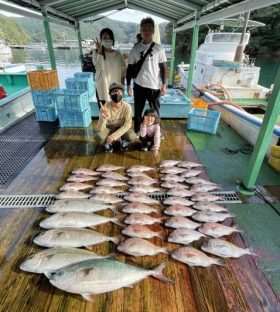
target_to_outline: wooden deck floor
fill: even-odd
[[[135,285],[133,289],[128,288],[115,291],[107,294],[95,295],[93,303],[87,302],[79,296],[65,293],[53,287],[43,275],[30,274],[20,271],[19,266],[23,259],[40,248],[31,241],[40,231],[39,222],[48,215],[41,209],[0,209],[0,311],[51,311],[134,312],[145,311],[149,312],[218,311],[224,312],[229,311],[249,311],[253,312],[264,311],[280,311],[279,301],[266,280],[264,275],[258,268],[253,258],[249,256],[226,260],[226,267],[199,268],[193,269],[173,260],[162,254],[156,256],[130,259],[119,254],[117,259],[132,261],[136,264],[145,267],[152,267],[162,262],[171,261],[163,273],[175,281],[175,285],[167,285],[153,278],[149,278]],[[127,166],[134,164],[156,166],[156,161],[150,152],[131,151],[124,153],[103,154],[93,141],[91,131],[60,129],[58,134],[54,136],[10,185],[6,190],[0,190],[0,194],[32,194],[55,193],[72,170],[79,167],[95,168],[101,164],[108,163]],[[191,145],[187,140],[184,131],[185,121],[163,121],[165,140],[161,143],[160,159],[178,159],[196,161],[196,156]],[[102,233],[113,236],[120,233],[120,228],[116,225],[107,224],[101,226],[97,229]],[[91,249],[97,253],[104,254],[115,251],[115,246],[111,243],[104,243]],[[238,234],[234,234],[228,240],[242,247],[244,243],[242,237]],[[177,248],[176,244],[168,244],[156,238],[151,241],[162,246],[168,245],[170,249]]]

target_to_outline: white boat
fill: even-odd
[[[0,70],[0,72],[9,73],[25,73],[26,71],[26,66],[23,64],[10,64],[12,63],[7,64],[3,63],[5,64],[2,64],[2,66]]]
[[[251,60],[243,54],[243,61],[240,63],[234,61],[236,50],[241,38],[242,33],[216,32],[209,32],[205,39],[196,52],[196,58],[193,76],[193,89],[198,90],[203,94],[203,98],[209,103],[220,103],[210,108],[221,112],[221,118],[251,144],[254,145],[256,141],[263,120],[243,110],[238,109],[232,105],[222,103],[234,103],[236,101],[240,104],[244,100],[256,101],[256,106],[258,101],[263,101],[267,99],[271,90],[258,84],[260,71],[260,68],[254,65],[254,60]],[[188,78],[189,64],[179,64],[178,69],[180,77],[180,83],[181,87],[186,88]],[[280,135],[280,127],[275,126],[268,152],[271,145],[276,144],[277,140]],[[245,32],[244,39],[244,48],[249,43],[250,34]],[[221,93],[223,100],[216,94]]]

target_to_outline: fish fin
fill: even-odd
[[[165,262],[159,265],[154,268],[153,268],[152,272],[153,272],[151,275],[160,280],[166,283],[173,284],[174,282],[174,281],[170,279],[163,275],[162,271],[168,263],[169,262]]]
[[[215,259],[215,264],[218,265],[222,266],[226,266],[226,263],[224,259]]]
[[[94,229],[92,230],[96,230],[96,226],[90,226],[89,228]]]
[[[246,249],[245,249],[247,253],[248,254],[253,256],[257,256],[258,255],[254,253],[253,248],[248,248]]]
[[[53,273],[49,272],[44,272],[44,275],[49,279],[52,277]]]
[[[128,285],[124,287],[127,288],[131,288],[132,290],[133,286],[134,285]]]
[[[112,206],[107,209],[109,209],[115,213],[116,214],[120,214],[120,213],[117,208],[116,206]]]
[[[93,297],[92,299],[91,295],[86,293],[87,294],[80,294],[84,299],[90,302],[93,302]]]
[[[117,255],[114,253],[110,253],[106,255],[105,254],[104,258],[112,258],[110,259],[116,258]]]
[[[90,245],[88,246],[84,246],[85,248],[91,251],[92,251],[91,247],[93,246]]]
[[[121,221],[120,223],[120,220],[124,220],[124,219],[126,216],[126,214],[119,214],[119,215],[113,218],[112,217],[112,221],[115,225],[116,224],[122,227],[126,227],[125,226]]]

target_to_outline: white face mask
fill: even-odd
[[[102,40],[102,45],[106,48],[111,48],[113,45],[113,40],[109,39],[104,39],[106,40]]]

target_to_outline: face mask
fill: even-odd
[[[106,40],[102,40],[102,45],[106,48],[111,48],[113,45],[113,40],[109,39],[104,39]]]
[[[123,96],[123,95],[118,94],[114,94],[109,96],[111,97],[111,98],[113,102],[118,103],[122,100]]]

